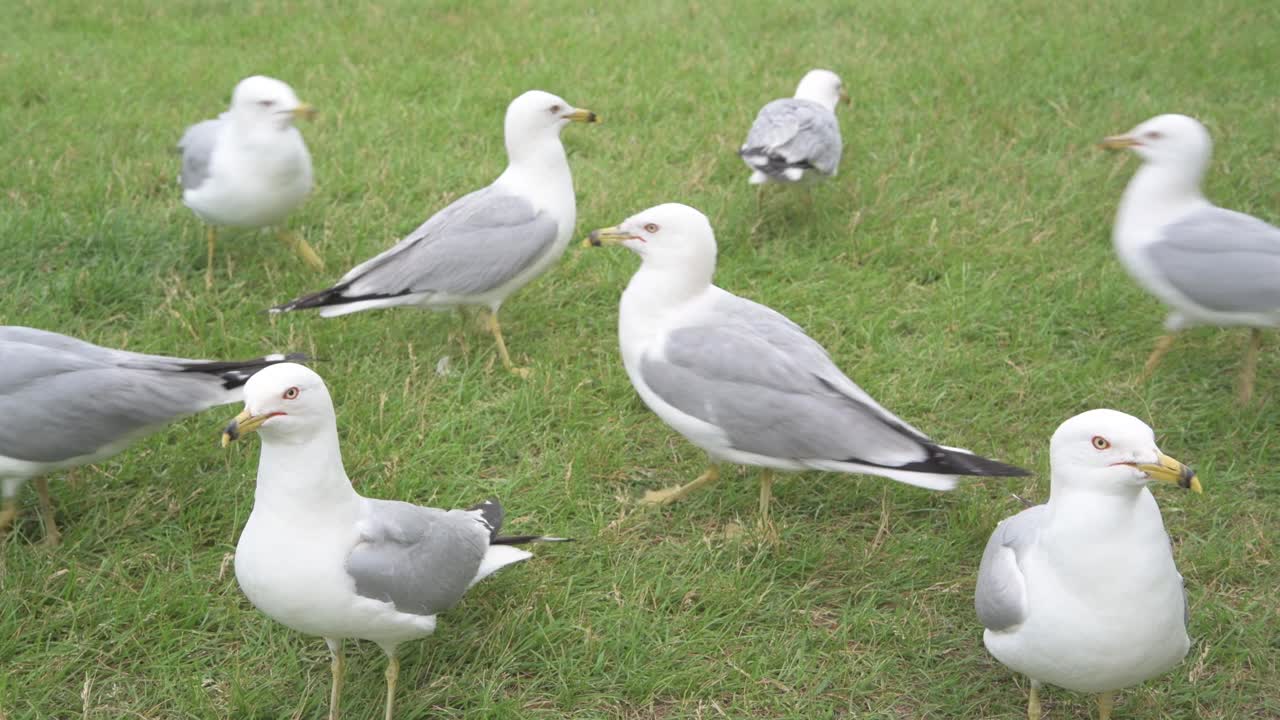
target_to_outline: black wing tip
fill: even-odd
[[[297,310],[302,310],[344,305],[371,300],[377,300],[393,298],[411,294],[410,289],[392,293],[369,293],[362,295],[344,295],[345,291],[350,288],[350,283],[344,283],[329,288],[305,295],[289,302],[268,308],[267,312],[274,315]]]
[[[272,365],[287,362],[303,363],[312,359],[304,353],[291,353],[283,354],[277,353],[242,361],[215,361],[187,364],[182,368],[182,372],[191,372],[218,376],[223,382],[224,389],[231,390],[242,386],[257,372]]]
[[[928,448],[930,456],[925,460],[900,466],[896,469],[909,471],[956,475],[992,477],[1020,477],[1033,475],[1030,471],[1013,465],[964,451],[954,450],[931,444]]]
[[[490,539],[491,545],[495,542],[503,522],[505,513],[504,509],[496,497],[492,497],[469,508],[468,511],[477,511],[481,513],[481,521],[490,529]]]
[[[490,528],[490,545],[517,545],[535,543],[572,542],[575,539],[550,536],[531,535],[503,536],[498,535],[504,518],[504,509],[496,497],[492,497],[467,509],[480,512],[485,525]]]
[[[762,158],[766,161],[763,165],[748,161],[752,168],[771,176],[778,176],[790,169],[811,170],[815,168],[809,160],[789,161],[780,155],[770,152],[765,147],[744,147],[738,150],[739,156],[746,160],[750,157]]]
[[[551,536],[524,535],[520,536],[500,536],[492,538],[490,542],[491,545],[515,545],[537,543],[576,542],[576,539]]]

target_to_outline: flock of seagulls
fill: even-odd
[[[388,654],[385,718],[393,717],[398,644],[434,633],[437,615],[452,608],[477,581],[532,556],[519,546],[566,538],[501,535],[503,508],[496,499],[451,511],[359,496],[344,471],[334,408],[324,381],[297,355],[276,354],[239,362],[182,359],[112,350],[44,330],[3,326],[0,336],[0,432],[1,530],[14,522],[17,490],[35,478],[47,542],[58,542],[44,475],[106,458],[169,422],[211,407],[243,400],[245,409],[224,428],[223,444],[256,432],[262,440],[253,509],[237,543],[234,572],[243,593],[260,612],[299,632],[324,638],[333,656],[329,718],[339,717],[346,639],[371,640]],[[760,467],[759,523],[769,541],[777,541],[769,517],[774,472],[811,470],[876,475],[930,490],[952,490],[960,476],[1025,476],[1023,469],[940,443],[883,407],[839,369],[825,349],[783,314],[713,285],[717,247],[710,220],[695,208],[673,202],[638,212],[617,225],[588,233],[588,246],[625,246],[641,263],[621,296],[618,323],[621,358],[636,393],[660,419],[710,456],[709,470],[687,484],[646,493],[644,504],[669,504],[717,481],[721,463]],[[1164,673],[1189,651],[1186,595],[1149,481],[1202,491],[1196,473],[1158,450],[1151,427],[1124,413],[1100,408],[1069,418],[1051,437],[1051,497],[998,524],[982,556],[974,602],[990,654],[1031,681],[1028,718],[1039,718],[1042,683],[1097,694],[1100,718],[1109,719],[1116,691]],[[552,267],[577,229],[574,186],[560,134],[569,123],[598,123],[597,114],[533,89],[510,102],[503,125],[509,166],[494,182],[442,208],[394,246],[351,269],[332,286],[271,308],[276,313],[314,309],[325,317],[396,306],[483,308],[505,369],[527,376],[511,359],[496,315],[507,298]],[[1212,149],[1207,130],[1191,117],[1164,114],[1102,144],[1135,151],[1144,161],[1122,197],[1113,237],[1121,262],[1138,283],[1169,306],[1168,332],[1202,324],[1253,328],[1241,380],[1241,400],[1251,397],[1260,329],[1280,325],[1280,230],[1255,218],[1211,205],[1199,191]],[[324,268],[313,248],[283,225],[314,187],[310,156],[294,121],[314,113],[284,82],[256,75],[238,83],[227,112],[188,128],[181,140],[183,201],[209,227],[206,284],[214,283],[216,228],[274,228],[308,266]],[[849,96],[836,73],[815,69],[804,76],[794,95],[763,106],[739,152],[754,184],[811,182],[835,176],[843,148],[834,109]],[[1172,334],[1160,342],[1145,366],[1149,373],[1169,348]]]

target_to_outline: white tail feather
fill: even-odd
[[[468,587],[472,586],[504,567],[533,557],[532,553],[510,545],[493,545],[488,548],[483,558],[475,576]]]

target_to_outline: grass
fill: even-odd
[[[997,520],[1018,510],[1009,493],[1047,497],[1047,438],[1062,420],[1089,407],[1112,406],[1150,420],[1165,451],[1199,468],[1207,494],[1157,493],[1191,597],[1193,650],[1176,670],[1121,695],[1118,718],[1268,718],[1280,716],[1280,603],[1277,363],[1264,353],[1254,405],[1237,407],[1232,389],[1247,333],[1206,329],[1186,333],[1151,382],[1136,380],[1163,311],[1124,275],[1109,245],[1110,221],[1134,160],[1096,152],[1092,143],[1160,112],[1186,112],[1207,122],[1218,144],[1206,191],[1223,205],[1280,220],[1274,6],[1218,0],[1128,4],[1030,2],[686,3],[484,2],[54,2],[11,2],[0,25],[0,322],[44,327],[115,347],[188,356],[237,357],[284,349],[312,352],[335,397],[349,473],[363,494],[452,507],[500,495],[514,530],[576,536],[475,589],[431,639],[404,646],[399,718],[1024,718],[1025,685],[986,654],[970,599],[982,546]],[[776,547],[725,532],[755,518],[755,476],[742,473],[666,512],[637,511],[641,491],[694,477],[705,459],[644,408],[624,376],[616,345],[616,299],[636,264],[627,254],[571,249],[553,271],[514,297],[503,311],[509,345],[535,372],[528,382],[503,374],[488,336],[448,315],[380,311],[331,321],[308,315],[268,318],[263,308],[322,286],[502,169],[501,114],[510,97],[537,86],[602,113],[606,124],[565,130],[578,195],[579,234],[672,199],[702,208],[718,230],[721,285],[781,310],[806,327],[872,395],[937,438],[1037,470],[1036,478],[976,482],[940,495],[874,479],[812,473],[784,478],[775,490]],[[321,718],[328,699],[325,645],[266,620],[240,595],[228,560],[251,506],[256,448],[217,449],[230,406],[182,422],[53,488],[66,537],[57,551],[43,550],[30,491],[17,530],[0,549],[0,718]],[[186,124],[220,111],[237,79],[259,71],[285,79],[324,113],[303,129],[315,159],[319,188],[292,221],[330,264],[324,275],[309,271],[267,234],[223,238],[214,290],[204,290],[203,229],[180,202],[173,145]],[[818,65],[841,73],[855,100],[840,116],[847,147],[841,176],[805,195],[771,187],[760,210],[735,150],[756,111]],[[346,718],[380,718],[383,658],[372,644],[348,651]],[[1091,718],[1090,698],[1050,689],[1049,718]]]

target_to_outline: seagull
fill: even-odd
[[[1171,309],[1164,323],[1167,334],[1161,338],[1145,364],[1144,377],[1151,373],[1172,345],[1176,332],[1199,325],[1252,327],[1251,337],[1241,374],[1238,399],[1245,404],[1251,399],[1261,343],[1261,328],[1280,327],[1280,229],[1253,216],[1215,206],[1203,196],[1200,185],[1210,160],[1212,145],[1208,131],[1197,120],[1184,115],[1168,114],[1149,119],[1126,134],[1104,138],[1102,146],[1112,149],[1129,148],[1144,160],[1122,196],[1113,230],[1113,243],[1123,266],[1137,282]]]
[[[623,293],[620,306],[619,335],[624,368],[640,397],[661,419],[711,456],[710,469],[687,485],[646,494],[645,504],[667,504],[719,479],[718,462],[761,466],[760,521],[767,529],[774,470],[816,470],[877,475],[924,488],[944,491],[955,487],[957,475],[999,476],[1026,475],[1026,471],[961,450],[939,445],[880,405],[837,368],[826,351],[797,325],[774,310],[732,294],[712,284],[716,258],[716,240],[706,216],[690,206],[671,203],[650,208],[613,227],[591,232],[587,245],[621,245],[641,256],[641,265]]]
[[[182,157],[181,183],[184,204],[209,226],[207,233],[208,257],[205,280],[207,288],[212,286],[214,251],[218,227],[259,228],[278,225],[307,198],[313,187],[312,161],[300,132],[293,124],[295,118],[315,116],[313,106],[300,102],[291,87],[276,79],[254,75],[239,82],[234,91],[230,108],[215,119],[209,119],[188,127],[177,145]],[[316,270],[323,270],[323,261],[300,235],[281,229],[279,239],[294,250],[303,261]]]
[[[0,326],[0,439],[0,486],[4,503],[0,511],[0,532],[7,530],[17,516],[16,494],[28,479],[35,479],[47,544],[56,546],[61,536],[54,520],[46,473],[96,462],[121,452],[133,442],[184,416],[241,399],[241,387],[256,372],[280,361],[302,359],[303,355],[274,355],[238,362],[195,360],[143,354],[105,348],[53,332],[18,326]]]
[[[813,69],[803,77],[793,97],[774,100],[760,110],[739,153],[752,172],[748,182],[754,186],[771,182],[795,183],[805,180],[819,180],[836,175],[842,152],[842,141],[835,111],[837,101],[849,104],[850,98],[839,76],[829,70]]]
[[[388,656],[385,720],[391,720],[399,668],[396,650],[400,643],[433,634],[438,614],[455,606],[470,587],[501,568],[533,556],[514,545],[565,540],[551,537],[498,535],[504,509],[492,499],[466,510],[444,510],[364,497],[354,491],[342,464],[334,406],[321,376],[299,364],[281,363],[258,374],[245,386],[245,409],[223,430],[222,445],[256,430],[262,439],[254,505],[237,545],[234,562],[237,581],[250,602],[267,616],[296,631],[324,637],[333,657],[329,719],[338,719],[344,666],[343,643],[348,637],[376,642]]]
[[[1152,479],[1203,492],[1195,472],[1158,450],[1152,429],[1136,417],[1110,409],[1095,409],[1073,417],[1060,425],[1050,441],[1051,483],[1049,502],[1026,509],[998,525],[984,550],[976,586],[975,606],[984,631],[984,645],[998,661],[1031,679],[1028,720],[1040,719],[1039,686],[1048,683],[1080,692],[1096,693],[1101,720],[1109,720],[1116,691],[1164,673],[1182,660],[1189,648],[1185,591],[1155,499],[1145,484]]]
[[[439,309],[468,305],[488,308],[487,327],[493,335],[505,369],[526,377],[530,370],[513,366],[496,315],[505,299],[544,272],[562,255],[574,231],[576,210],[572,177],[559,133],[570,122],[597,123],[600,119],[594,112],[574,107],[558,96],[532,89],[513,100],[507,109],[504,127],[509,166],[491,185],[464,196],[438,212],[393,247],[353,268],[333,286],[270,309],[274,313],[319,307],[324,318],[377,308],[408,306]]]

